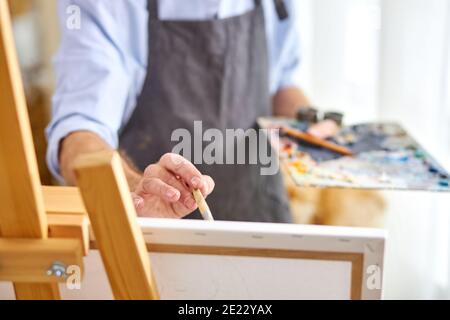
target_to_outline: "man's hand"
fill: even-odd
[[[146,168],[143,176],[138,182],[132,195],[137,212],[139,216],[150,217],[173,218],[181,218],[197,209],[196,203],[192,193],[192,189],[199,189],[205,197],[213,191],[214,187],[214,182],[212,178],[202,174],[196,169],[194,165],[180,155],[168,153],[162,156],[158,163],[150,165]]]
[[[334,136],[338,133],[339,129],[339,127],[334,120],[324,120],[320,122],[311,126],[307,131],[310,134],[319,138],[326,139],[326,138],[330,138]]]
[[[202,175],[189,161],[176,154],[165,154],[158,163],[150,165],[141,176],[127,161],[123,160],[124,171],[129,185],[138,215],[149,217],[180,218],[194,211],[197,207],[191,191],[199,188],[205,197],[213,191],[214,183],[211,177]],[[61,143],[60,154],[60,161],[61,173],[68,185],[77,185],[73,169],[73,161],[81,154],[113,149],[95,133],[87,131],[75,131],[64,138]]]
[[[276,116],[295,118],[300,106],[307,106],[311,105],[309,100],[301,88],[295,87],[287,87],[279,90],[273,97],[273,114]],[[338,133],[339,127],[333,120],[325,120],[314,125],[309,128],[308,133],[315,136],[323,139],[332,137]]]

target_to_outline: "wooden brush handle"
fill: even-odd
[[[353,155],[353,153],[350,149],[325,140],[311,135],[307,133],[294,129],[288,127],[282,126],[281,131],[287,135],[301,140],[309,143],[315,145],[322,147],[340,154],[347,156]]]
[[[204,197],[200,191],[198,190],[194,190],[193,193],[193,195],[201,214],[205,221],[206,220],[210,220],[210,221],[214,220],[212,216],[212,214],[206,201]]]

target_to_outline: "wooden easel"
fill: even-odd
[[[154,299],[159,297],[153,280],[143,237],[136,220],[136,216],[118,155],[114,152],[89,155],[78,160],[76,171],[86,210],[77,188],[41,186],[34,149],[23,87],[15,49],[7,0],[0,0],[0,197],[2,206],[0,212],[0,281],[13,281],[17,299],[60,299],[58,284],[66,280],[65,266],[77,265],[82,269],[84,256],[88,253],[90,240],[88,226],[90,219],[97,246],[100,250],[115,299]]]

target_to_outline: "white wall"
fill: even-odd
[[[306,90],[313,99],[314,103],[322,108],[335,109],[345,112],[351,122],[372,120],[376,115],[377,95],[378,88],[379,14],[378,0],[341,0],[337,1],[323,0],[300,0],[299,10],[304,11],[300,14],[304,61],[303,77]]]
[[[448,70],[450,37],[449,13],[450,5],[447,0],[382,0],[381,60],[380,101],[378,109],[380,118],[398,120],[445,165],[450,165],[450,112],[448,96],[449,88],[448,78],[450,74]],[[449,195],[416,193],[390,194],[391,208],[388,223],[391,235],[388,251],[388,267],[387,271],[388,297],[427,298],[450,298],[449,283],[449,258],[450,206]]]
[[[319,107],[344,110],[348,122],[379,120],[398,120],[449,169],[450,165],[450,18],[450,0],[300,0],[299,4],[304,52],[302,76],[305,89]],[[387,226],[389,233],[386,264],[385,298],[450,298],[449,275],[450,196],[446,194],[430,194],[414,192],[388,192],[387,196],[389,203]]]

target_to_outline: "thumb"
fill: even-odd
[[[144,204],[144,199],[140,196],[133,192],[131,192],[131,195],[135,209],[138,211],[143,208]]]

